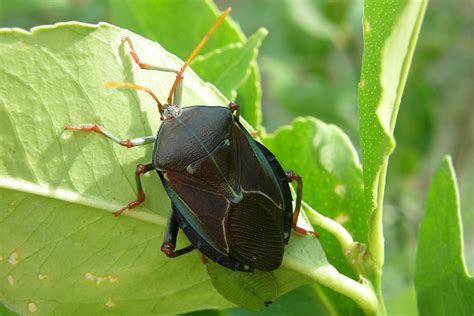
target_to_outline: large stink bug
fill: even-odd
[[[241,271],[252,271],[256,269],[268,271],[278,268],[282,262],[284,247],[288,242],[292,228],[303,234],[312,233],[296,226],[301,203],[302,179],[293,172],[284,172],[278,161],[266,147],[253,139],[239,121],[239,106],[231,102],[228,107],[197,105],[181,108],[183,73],[209,37],[229,13],[230,7],[219,18],[193,51],[182,67],[177,70],[141,63],[129,37],[125,38],[134,61],[141,69],[175,72],[176,76],[166,103],[162,104],[150,89],[130,83],[108,83],[112,87],[122,87],[145,91],[155,100],[163,122],[156,135],[125,140],[121,140],[99,125],[85,124],[75,126],[65,125],[66,130],[94,131],[125,147],[131,147],[154,143],[152,162],[138,165],[136,171],[137,199],[113,213],[117,216],[124,211],[139,206],[145,199],[140,177],[151,170],[157,172],[171,200],[171,210],[161,250],[169,257],[177,257],[196,248],[209,258],[226,267]],[[190,246],[175,251],[177,236],[180,227],[191,242]],[[294,212],[289,185],[293,181],[297,181],[297,194]]]

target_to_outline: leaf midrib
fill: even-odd
[[[62,201],[90,207],[112,213],[114,211],[122,207],[123,206],[111,202],[90,197],[72,191],[61,189],[50,189],[31,182],[16,179],[8,177],[2,177],[0,180],[0,188],[32,194]],[[153,214],[152,210],[145,207],[141,207],[141,210],[135,210],[125,213],[120,216],[126,216],[163,227],[166,225],[167,219],[162,216],[157,214]]]

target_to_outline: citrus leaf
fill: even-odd
[[[151,147],[123,148],[96,134],[63,131],[63,124],[99,123],[121,138],[129,138],[155,134],[160,122],[156,106],[148,95],[136,91],[103,88],[106,81],[129,81],[152,88],[161,100],[165,99],[174,78],[173,74],[141,70],[134,64],[122,39],[125,34],[131,36],[139,56],[165,66],[178,67],[183,63],[158,45],[127,31],[106,24],[94,25],[66,23],[36,28],[30,33],[17,29],[0,29],[0,127],[0,254],[3,259],[0,263],[0,298],[5,306],[22,314],[34,311],[41,313],[71,314],[128,313],[137,314],[176,313],[207,308],[220,308],[232,306],[215,291],[197,253],[170,260],[159,251],[170,203],[157,176],[152,174],[144,176],[144,187],[148,197],[143,206],[116,219],[110,213],[136,198],[134,173],[136,164],[151,161]],[[227,100],[213,87],[203,82],[189,69],[186,74],[184,100],[186,104],[226,104]],[[180,237],[182,247],[187,244],[186,238]]]
[[[111,0],[112,22],[118,25],[162,44],[164,48],[183,59],[187,58],[200,40],[208,31],[219,15],[218,9],[210,0],[200,1],[172,0]],[[233,43],[243,42],[246,38],[236,24],[228,17],[222,23],[203,48],[200,54],[205,54]]]
[[[111,18],[113,23],[160,43],[167,49],[182,59],[186,59],[197,44],[215,21],[219,14],[217,8],[210,0],[202,1],[170,0],[111,0],[111,7],[112,14]],[[238,89],[237,103],[241,104],[241,114],[254,128],[260,128],[261,120],[261,87],[258,66],[254,63],[244,68],[240,68],[237,77],[245,77],[246,81],[239,80],[242,87]],[[206,54],[233,44],[242,44],[246,42],[246,37],[235,22],[232,21],[232,13],[226,18],[204,46],[200,54]],[[196,69],[196,73],[204,80],[214,83],[211,78],[206,77],[206,73],[202,73]],[[200,69],[214,68],[212,62],[201,65]],[[224,71],[226,67],[217,70]]]
[[[259,68],[256,62],[254,62],[251,68],[250,74],[247,78],[241,85],[238,89],[236,103],[240,105],[241,115],[252,126],[259,130],[262,126],[262,119],[261,98],[262,94],[260,81],[260,73]]]
[[[251,273],[232,271],[216,264],[208,264],[208,270],[214,285],[222,295],[230,301],[238,305],[254,311],[261,310],[273,303],[278,297],[302,285],[313,283],[313,281],[303,274],[303,272],[293,267],[295,265],[302,264],[313,269],[323,268],[329,265],[319,242],[312,236],[303,236],[293,233],[288,244],[285,248],[285,253],[283,262],[281,267],[276,270],[268,272],[262,271],[258,271]]]
[[[395,142],[393,135],[398,111],[414,50],[426,7],[427,1],[417,1],[369,0],[364,3],[364,16],[363,20],[364,44],[361,79],[359,83],[359,106],[360,132],[364,178],[366,210],[363,216],[370,216],[364,219],[370,221],[369,249],[375,264],[378,276],[384,261],[382,224],[382,208],[388,159],[394,148]]]
[[[321,291],[321,286],[315,285],[305,285],[307,286],[302,286],[282,296],[276,301],[271,304],[266,308],[260,311],[258,315],[266,315],[270,316],[275,315],[317,315],[321,316],[328,315],[333,315],[326,308],[325,303],[320,299]],[[232,309],[226,310],[226,314],[230,316],[241,316],[254,315],[254,312],[241,308],[238,309],[234,308]]]
[[[461,215],[459,205],[459,193],[456,182],[456,177],[450,157],[445,157],[432,178],[425,207],[425,214],[420,229],[416,259],[415,285],[417,294],[418,308],[420,315],[474,315],[474,310],[474,279],[468,275],[463,252],[462,229]]]
[[[231,44],[221,49],[217,49],[212,52],[200,57],[196,58],[192,64],[193,69],[201,76],[212,83],[229,99],[235,99],[236,93],[236,89],[241,86],[248,77],[258,54],[258,48],[268,32],[264,29],[259,29],[256,33],[249,37],[247,41],[243,43]],[[244,73],[242,69],[246,70]]]
[[[31,33],[16,29],[0,30],[0,53],[5,57],[0,64],[0,76],[5,84],[0,88],[2,130],[0,141],[3,149],[0,168],[2,253],[8,264],[2,265],[0,272],[6,281],[2,290],[3,304],[22,314],[32,310],[48,313],[56,312],[66,314],[76,311],[87,313],[174,313],[209,308],[231,307],[213,288],[197,255],[190,255],[171,260],[160,253],[159,248],[170,203],[156,176],[144,176],[144,187],[148,197],[143,206],[116,219],[109,213],[135,199],[134,171],[136,164],[151,160],[151,147],[126,149],[92,133],[63,131],[64,124],[99,123],[120,137],[127,138],[155,134],[160,122],[156,106],[148,95],[129,90],[105,89],[103,83],[111,80],[132,82],[154,88],[158,98],[164,99],[174,78],[173,74],[139,69],[129,55],[129,49],[122,39],[124,35],[130,36],[139,55],[150,59],[152,55],[163,66],[175,68],[183,63],[159,46],[125,30],[106,24],[96,26],[77,23],[67,23],[33,29]],[[317,239],[294,236],[285,256],[286,263],[300,262],[315,268],[328,265]],[[184,100],[186,104],[226,104],[227,100],[212,86],[202,82],[190,69],[186,75]],[[298,270],[283,267],[276,272],[280,295],[301,284]],[[187,244],[186,238],[180,238],[181,247]]]
[[[363,184],[361,168],[357,154],[348,137],[336,126],[326,124],[314,118],[297,118],[291,125],[282,127],[273,134],[263,136],[264,143],[276,156],[285,170],[292,170],[303,177],[303,199],[322,214],[335,220],[344,226],[356,240],[363,242],[368,230],[364,215]],[[346,275],[356,277],[344,258],[338,241],[330,233],[315,227],[321,234],[320,241],[329,260],[338,270]],[[341,314],[352,314],[356,311],[360,311],[356,305],[345,297],[335,292],[323,289],[327,296],[326,302]]]

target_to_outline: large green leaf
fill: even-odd
[[[170,0],[111,0],[112,22],[162,44],[168,50],[183,59],[187,58],[193,49],[214,22],[219,14],[217,8],[210,0],[202,1]],[[242,99],[242,113],[249,123],[258,128],[260,124],[260,81],[258,75],[258,66],[252,61],[255,57],[248,59],[245,67],[240,67],[234,70],[236,76],[226,76],[222,82],[213,82],[216,76],[214,71],[207,71],[212,68],[224,74],[227,70],[229,51],[220,58],[221,49],[234,44],[234,54],[244,55],[245,51],[241,52],[237,47],[243,48],[249,45],[246,41],[245,36],[235,22],[229,16],[213,35],[203,48],[201,54],[205,55],[212,52],[214,57],[200,63],[196,72],[202,79],[213,83],[228,97],[236,97],[231,93],[227,93],[228,87],[234,90],[243,85],[242,89],[238,90],[239,103]],[[216,69],[216,59],[219,63],[219,68]]]
[[[432,178],[425,207],[425,214],[420,228],[417,253],[415,282],[417,295],[418,309],[421,315],[474,315],[474,279],[468,274],[464,259],[462,235],[462,224],[459,206],[459,196],[455,174],[450,157],[445,157],[438,169]]]
[[[132,82],[154,88],[158,98],[164,99],[173,80],[173,74],[141,70],[134,64],[122,39],[125,34],[131,36],[138,54],[146,59],[152,56],[164,67],[178,67],[182,62],[159,46],[128,31],[105,24],[96,26],[74,23],[35,28],[31,34],[21,30],[6,29],[0,30],[0,80],[5,83],[0,89],[0,97],[2,109],[0,143],[2,147],[0,170],[1,209],[0,222],[1,253],[6,263],[0,266],[0,275],[5,281],[1,286],[2,301],[6,306],[22,313],[32,310],[68,314],[74,311],[89,314],[104,312],[117,313],[174,313],[207,308],[221,308],[233,305],[216,293],[197,253],[171,260],[159,252],[159,248],[170,203],[156,175],[144,177],[144,187],[148,198],[140,209],[127,212],[117,219],[110,214],[135,198],[134,170],[137,163],[151,161],[151,147],[125,149],[96,134],[64,131],[63,124],[99,123],[121,138],[128,138],[155,134],[160,122],[156,106],[148,95],[134,91],[103,88],[103,83],[111,80]],[[302,284],[309,283],[313,272],[319,279],[328,263],[320,245],[314,237],[294,236],[286,251],[283,268],[271,273],[278,284],[278,290],[273,299]],[[184,104],[226,104],[227,100],[214,87],[203,82],[190,69],[186,74]],[[301,264],[305,269],[310,278],[302,276],[299,272]],[[180,238],[181,246],[187,243],[186,238]],[[231,299],[242,306],[247,302]]]
[[[286,170],[291,170],[303,176],[303,199],[324,215],[337,221],[345,227],[356,240],[364,242],[368,229],[364,214],[363,199],[363,184],[361,168],[356,152],[347,136],[336,126],[326,124],[313,118],[298,118],[289,126],[285,126],[279,129],[274,133],[263,137],[264,143],[276,156]],[[347,263],[338,241],[330,233],[320,229],[320,240],[329,261],[339,269],[342,273],[356,277]],[[326,302],[342,315],[347,314],[352,314],[356,311],[360,311],[356,305],[345,297],[332,291],[325,290],[327,297]]]
[[[170,203],[156,175],[144,176],[144,186],[148,197],[143,206],[118,218],[112,217],[112,211],[135,199],[135,164],[151,161],[151,147],[126,149],[95,134],[64,132],[63,124],[98,123],[123,138],[155,134],[160,121],[152,98],[139,92],[103,88],[105,81],[129,81],[151,87],[161,99],[165,98],[173,79],[172,74],[140,70],[132,61],[122,40],[122,35],[131,35],[139,55],[166,66],[179,66],[182,62],[158,45],[129,32],[106,24],[97,26],[69,23],[33,29],[32,34],[15,28],[0,30],[0,149],[0,254],[3,259],[0,263],[0,298],[6,306],[22,314],[32,310],[43,313],[70,314],[74,312],[84,314],[113,313],[174,313],[206,308],[219,308],[232,306],[215,291],[197,254],[192,254],[173,260],[166,258],[159,250]],[[191,71],[187,71],[184,101],[188,104],[226,104],[227,100],[214,88],[204,83]],[[186,238],[180,238],[182,246],[187,244]]]
[[[370,230],[368,239],[370,252],[375,263],[376,274],[380,274],[384,259],[382,223],[382,208],[388,159],[395,146],[393,134],[399,106],[418,35],[426,6],[426,1],[367,0],[364,5],[363,29],[364,33],[364,48],[361,79],[359,85],[359,104],[360,130],[366,205],[365,216],[369,215]]]

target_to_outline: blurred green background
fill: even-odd
[[[423,205],[430,176],[445,153],[452,154],[460,186],[466,257],[468,268],[472,274],[474,267],[474,132],[474,10],[472,1],[464,0],[450,1],[430,0],[402,101],[396,131],[397,148],[390,161],[386,191],[384,220],[386,251],[386,264],[384,268],[384,293],[389,314],[405,311],[408,302],[415,309],[413,281],[417,232],[423,212]],[[323,0],[217,0],[218,8],[233,7],[232,17],[248,36],[264,25],[270,32],[260,49],[259,64],[262,73],[263,103],[263,124],[268,133],[289,122],[295,117],[310,115],[339,126],[347,133],[354,144],[358,148],[357,86],[360,74],[362,50],[362,36],[361,23],[363,12],[363,1]],[[91,23],[102,21],[111,22],[109,1],[75,0],[0,0],[0,27],[18,27],[26,29],[39,25],[74,20]]]

